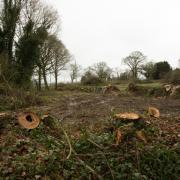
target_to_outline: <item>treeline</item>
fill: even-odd
[[[71,61],[72,57],[67,48],[59,38],[60,24],[60,19],[57,12],[51,7],[38,0],[0,0],[0,83],[5,83],[9,88],[10,86],[19,88],[28,89],[35,85],[39,91],[42,87],[42,85],[49,90],[49,86],[47,78],[51,75],[53,75],[55,80],[55,89],[58,89],[58,78],[62,70],[66,69],[68,63]],[[81,66],[75,63],[70,65],[68,70],[70,74],[71,81],[72,83],[80,79],[83,84],[95,84],[112,81],[127,80],[134,80],[143,79],[152,80],[167,79],[167,81],[180,84],[180,69],[173,70],[169,63],[166,61],[160,61],[156,63],[147,60],[149,59],[140,51],[136,51],[122,59],[122,64],[119,59],[119,65],[123,64],[128,67],[126,71],[120,71],[118,68],[114,69],[110,68],[105,62],[99,62],[82,71]]]
[[[34,75],[38,79],[35,83],[40,91],[42,84],[43,79],[46,90],[49,88],[47,78],[48,74],[53,74],[55,79],[55,88],[57,88],[58,78],[60,71],[64,69],[66,65],[70,60],[71,56],[68,50],[61,40],[59,39],[60,19],[56,11],[51,7],[45,4],[39,0],[1,0],[0,3],[0,81],[14,86],[16,87],[28,89],[32,86],[32,78]]]
[[[112,69],[104,62],[100,62],[88,68],[87,69],[83,74],[81,81],[84,84],[96,84],[104,82],[114,81],[118,81],[117,82],[122,80],[127,81],[131,80],[132,81],[140,80],[141,79],[145,79],[149,81],[154,80],[163,80],[169,83],[178,84],[180,84],[180,70],[179,68],[173,69],[167,61],[157,61],[159,62],[149,61],[148,59],[142,52],[138,51],[135,51],[131,53],[127,57],[123,58],[121,64],[126,65],[127,69],[124,71],[119,70],[119,68]],[[179,63],[180,65],[180,60]]]

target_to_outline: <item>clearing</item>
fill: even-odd
[[[109,94],[105,95],[100,93],[86,93],[78,91],[52,91],[48,92],[42,92],[40,96],[44,101],[43,105],[20,109],[17,111],[33,111],[40,115],[48,114],[48,117],[41,122],[39,127],[33,130],[27,130],[20,127],[15,117],[11,117],[4,119],[0,118],[0,179],[164,179],[178,179],[180,175],[180,101],[177,99],[165,98],[156,98],[113,95]],[[126,125],[116,127],[113,123],[114,114],[123,112],[134,112],[141,115],[144,123],[141,129],[145,136],[147,144],[135,136],[136,128],[128,129],[123,129]],[[160,118],[148,117],[147,110],[149,106],[153,106],[159,109],[161,114]],[[116,135],[116,128],[118,128],[123,132],[121,141],[119,145],[115,145]],[[62,120],[60,128],[58,120]],[[68,139],[64,133],[64,129],[68,135]],[[70,143],[73,149],[70,153]]]

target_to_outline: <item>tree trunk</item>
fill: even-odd
[[[42,69],[43,79],[44,79],[45,89],[48,90],[49,90],[49,86],[48,86],[46,74],[45,69]]]
[[[38,90],[41,91],[41,77],[42,73],[41,72],[41,68],[39,68],[38,73]]]
[[[58,88],[58,75],[56,71],[55,73],[55,90],[59,89]]]

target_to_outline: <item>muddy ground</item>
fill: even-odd
[[[63,94],[60,92],[56,93],[56,95],[52,94],[48,97],[49,99],[47,107],[46,105],[37,108],[42,113],[46,113],[51,114],[59,119],[66,117],[63,122],[69,126],[73,125],[72,126],[80,124],[93,125],[97,123],[107,121],[112,114],[112,113],[129,112],[136,112],[146,116],[148,106],[153,106],[159,109],[161,113],[161,118],[170,119],[176,119],[180,117],[180,99],[162,98],[158,98],[136,97],[123,97],[112,95],[108,95],[89,93],[69,93]]]

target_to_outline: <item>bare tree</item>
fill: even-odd
[[[74,83],[74,80],[76,80],[76,82],[79,75],[79,73],[81,69],[81,68],[75,61],[75,63],[70,65],[70,73],[71,83]]]
[[[112,69],[110,67],[109,68],[105,62],[100,62],[96,64],[92,67],[92,69],[98,77],[102,80],[106,80],[110,79],[112,73]]]
[[[47,80],[47,75],[53,74],[55,78],[55,89],[57,89],[58,81],[58,76],[60,75],[60,71],[65,69],[66,64],[71,60],[71,56],[69,52],[66,48],[64,44],[54,35],[50,35],[41,48],[41,56],[36,69],[36,75],[38,75],[39,83],[39,90],[41,86],[41,79],[45,80],[44,81],[45,87],[47,89],[49,89],[49,86]]]
[[[120,79],[121,73],[122,70],[117,67],[113,70],[114,76],[118,79]]]
[[[49,36],[47,40],[44,43],[41,48],[41,55],[38,63],[36,64],[38,64],[39,72],[39,77],[40,75],[39,79],[40,81],[41,76],[41,74],[44,80],[44,84],[46,89],[48,90],[49,88],[47,80],[47,74],[50,73],[52,66],[51,67],[52,63],[51,64],[53,57],[54,59],[54,49],[53,49],[51,36]]]
[[[140,73],[141,67],[146,59],[146,57],[139,51],[135,51],[130,54],[130,55],[123,59],[123,63],[127,65],[129,67],[132,74],[133,79],[137,79],[138,77],[138,76],[139,71]]]
[[[53,54],[53,58],[51,62],[52,70],[53,75],[54,73],[55,81],[55,89],[57,89],[58,83],[58,76],[60,75],[60,71],[65,70],[65,66],[66,66],[69,61],[70,63],[71,57],[71,56],[68,50],[63,43],[54,36],[52,39]]]
[[[26,2],[22,11],[21,16],[21,23],[22,27],[30,20],[34,23],[35,29],[39,29],[38,28],[43,26],[50,34],[55,34],[55,33],[59,27],[59,17],[57,12],[54,8],[44,4],[42,1],[38,0],[25,0]]]

